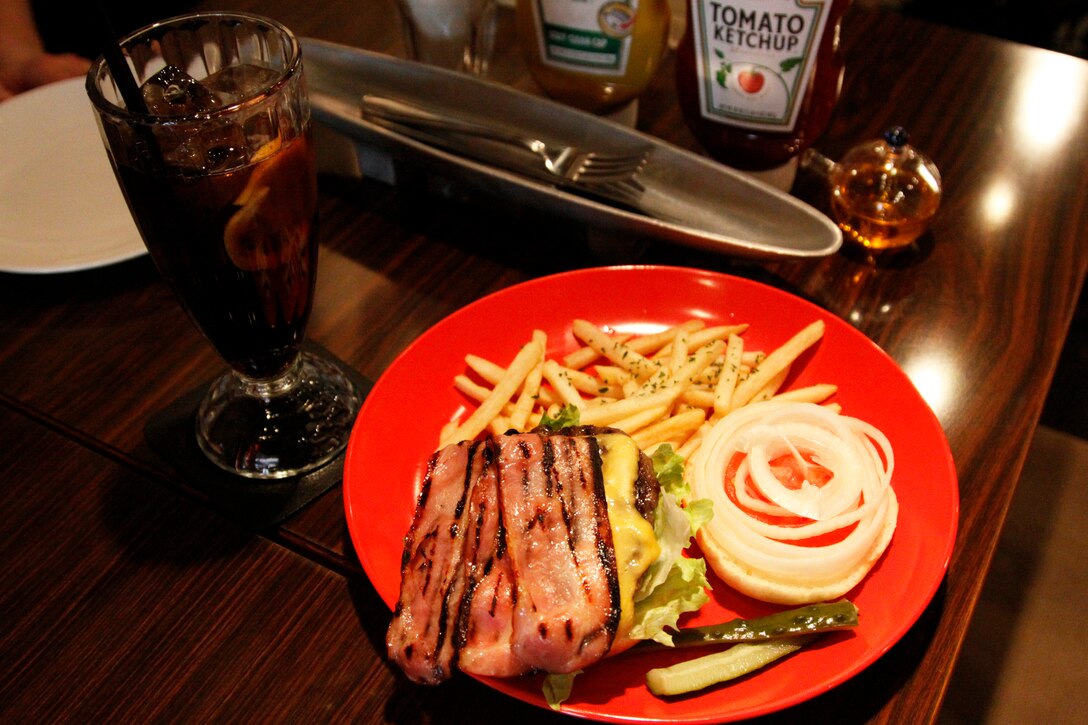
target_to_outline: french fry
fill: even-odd
[[[541,393],[540,387],[544,362],[544,356],[542,355],[527,375],[511,414],[509,425],[513,430],[526,430],[530,415],[536,405]],[[540,330],[535,330],[533,334],[533,340],[545,351],[547,341],[546,334]]]
[[[546,360],[543,365],[543,376],[552,386],[563,403],[567,405],[573,405],[580,409],[585,408],[585,403],[578,391],[573,384],[567,370],[553,360]]]
[[[768,381],[766,385],[755,394],[750,402],[760,402],[768,400],[773,397],[784,382],[789,373],[790,368],[788,365]]]
[[[837,386],[832,384],[816,384],[804,388],[800,388],[776,394],[772,400],[790,402],[799,402],[822,403],[837,392]]]
[[[701,409],[692,409],[653,424],[631,434],[632,438],[640,448],[645,449],[656,444],[677,439],[685,440],[695,432],[706,420],[705,410]]]
[[[712,408],[713,406],[715,416],[723,416],[730,411],[732,398],[740,372],[742,361],[744,344],[742,338],[735,334],[731,334],[728,340],[720,375],[714,390]]]
[[[709,365],[703,372],[699,374],[693,382],[693,386],[704,387],[708,389],[713,389],[720,377],[721,367],[724,361],[724,354]]]
[[[689,334],[688,343],[689,350],[703,346],[715,340],[727,340],[730,335],[740,335],[749,328],[749,324],[740,324],[736,325],[724,325],[704,328]],[[671,344],[662,349],[661,353],[671,354],[672,349]]]
[[[448,442],[452,440],[459,426],[459,422],[455,419],[450,421],[443,426],[440,433],[440,448],[448,444]]]
[[[687,388],[681,395],[679,399],[680,403],[709,410],[714,409],[714,392],[709,390],[694,388]]]
[[[670,371],[667,367],[662,366],[648,378],[643,381],[635,387],[629,386],[625,387],[625,394],[629,397],[636,395],[641,395],[667,387],[670,376]]]
[[[689,459],[697,451],[701,444],[707,430],[709,429],[710,422],[703,424],[689,439],[675,449],[676,453],[685,459]]]
[[[610,390],[615,389],[620,396],[624,394],[623,388],[627,384],[633,382],[633,377],[625,370],[616,366],[596,366],[596,371],[602,383],[607,386]]]
[[[667,348],[678,331],[683,330],[689,333],[693,333],[704,328],[706,324],[700,320],[691,320],[655,333],[650,333],[633,338],[627,343],[630,348],[639,353],[647,356],[658,353]]]
[[[745,351],[741,358],[741,362],[744,367],[753,368],[758,366],[766,357],[766,353],[759,351]]]
[[[563,365],[568,368],[577,369],[585,368],[600,358],[602,354],[596,349],[587,345],[565,356],[562,361]],[[611,339],[617,342],[625,342],[631,339],[634,335],[626,334],[619,334],[611,337]]]
[[[687,332],[681,329],[677,331],[671,344],[671,351],[668,360],[668,369],[674,371],[679,370],[683,364],[688,354],[689,347],[688,336]]]
[[[773,378],[822,337],[825,326],[822,320],[817,320],[796,334],[780,347],[769,353],[748,378],[738,384],[731,400],[731,408],[734,409],[751,401],[756,394]]]
[[[502,435],[512,429],[509,419],[501,415],[497,415],[488,422],[487,428],[493,435]]]
[[[726,341],[732,335],[741,336],[749,327],[748,323],[733,325],[725,325],[706,328],[691,335],[689,344],[693,347],[702,346],[714,340],[721,340]]]
[[[655,393],[615,400],[595,407],[588,407],[581,413],[581,423],[587,425],[608,425],[627,417],[654,407],[663,406],[667,408],[671,406],[682,391],[678,385]]]
[[[610,385],[600,378],[586,372],[565,367],[559,366],[574,388],[580,393],[592,397],[616,398],[623,395],[621,386],[614,386]]]
[[[625,344],[614,340],[601,330],[587,321],[583,320],[575,320],[573,324],[573,331],[576,336],[589,346],[595,349],[602,355],[617,365],[631,373],[637,379],[644,380],[660,369],[661,365],[645,357]]]
[[[488,396],[466,420],[454,430],[450,436],[441,442],[441,448],[453,442],[474,439],[486,428],[491,419],[498,415],[504,406],[522,384],[530,371],[545,354],[544,348],[536,338],[523,346],[501,380],[497,383]]]
[[[457,375],[454,379],[454,387],[459,391],[468,397],[478,402],[483,402],[491,394],[492,389],[483,386],[474,381],[466,375]]]
[[[639,430],[663,417],[667,414],[668,410],[667,406],[657,406],[659,407],[650,408],[625,418],[613,422],[611,426],[630,434]]]
[[[645,383],[638,394],[644,394],[660,389],[679,388],[682,393],[703,370],[715,359],[720,355],[724,346],[723,342],[718,339],[698,349],[684,359],[683,363],[674,371],[663,379],[656,375]]]
[[[634,351],[644,355],[649,355],[659,350],[670,341],[677,330],[681,329],[691,332],[702,329],[706,324],[699,320],[690,320],[657,333],[646,334],[637,337],[626,333],[609,336],[615,341],[628,343]],[[596,349],[587,345],[565,356],[562,361],[565,366],[576,369],[585,368],[601,358],[601,353]]]
[[[495,386],[507,375],[507,369],[482,357],[470,354],[465,356],[465,361],[469,368],[483,380]],[[560,401],[548,388],[539,388],[537,393],[540,397],[540,403],[545,406],[549,406]],[[543,342],[540,349],[544,349]],[[541,335],[545,334],[541,330]]]
[[[454,387],[479,405],[463,423],[452,421],[442,428],[441,445],[475,437],[485,430],[497,434],[510,430],[529,430],[537,426],[545,413],[555,418],[564,404],[578,406],[581,424],[617,427],[631,435],[639,447],[648,453],[667,443],[686,458],[698,451],[706,432],[721,418],[740,406],[764,400],[812,402],[838,411],[842,406],[828,401],[838,390],[833,384],[816,384],[793,390],[781,391],[797,358],[823,336],[823,322],[813,322],[770,353],[748,349],[742,335],[748,330],[748,324],[708,326],[695,319],[649,335],[610,334],[585,320],[573,320],[573,334],[586,345],[559,359],[546,359],[547,337],[538,329],[507,368],[476,355],[465,356],[466,365],[483,383],[463,374],[454,377]]]
[[[485,381],[495,385],[506,375],[506,369],[499,365],[479,356],[472,354],[465,355],[465,361],[468,367]]]

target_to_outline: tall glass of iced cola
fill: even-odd
[[[196,412],[196,436],[202,451],[221,468],[252,478],[280,478],[302,474],[328,462],[344,448],[361,396],[337,364],[301,348],[313,301],[318,257],[315,160],[300,47],[292,32],[273,20],[242,13],[200,13],[170,19],[137,31],[119,42],[138,89],[130,104],[103,58],[93,64],[86,85],[113,168],[152,259],[194,322],[232,369],[214,383]]]

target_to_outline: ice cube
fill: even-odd
[[[203,86],[215,94],[218,100],[224,105],[232,105],[268,87],[280,77],[281,73],[275,69],[249,64],[242,64],[224,68],[210,75],[201,82]]]
[[[141,86],[142,95],[150,113],[154,115],[168,116],[183,115],[213,110],[222,106],[220,99],[200,83],[176,66],[168,65],[163,68]]]
[[[169,126],[162,126],[156,130],[156,139],[158,143],[163,164],[170,169],[180,170],[188,172],[201,172],[204,162],[203,148],[199,141],[199,137],[187,128],[180,128]]]
[[[243,126],[249,147],[253,149],[258,149],[262,146],[278,138],[279,132],[272,114],[266,110],[265,112],[258,113],[245,119]]]
[[[180,128],[160,128],[157,136],[163,160],[168,167],[188,173],[213,173],[225,171],[245,165],[250,160],[250,148],[242,128],[237,125],[216,123],[197,128],[190,125]]]
[[[203,171],[211,173],[219,171],[224,171],[244,165],[249,161],[250,152],[245,133],[240,125],[231,124],[216,127],[206,130],[201,134],[200,139],[203,149]]]

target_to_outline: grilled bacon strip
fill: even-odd
[[[452,445],[432,455],[403,552],[401,592],[387,636],[388,655],[416,682],[435,684],[449,677],[454,665],[471,674],[508,677],[533,671],[570,672],[597,661],[610,650],[620,618],[619,585],[597,440],[591,436],[530,433],[492,437],[479,442]]]
[[[598,449],[594,438],[525,434],[502,437],[499,442],[499,484],[503,518],[517,575],[517,604],[514,611],[512,646],[517,657],[535,669],[551,672],[570,672],[599,660],[610,648],[619,620],[619,586]]]
[[[469,494],[484,462],[478,446],[464,442],[441,449],[430,458],[410,529],[406,535],[401,568],[402,581],[400,595],[387,636],[387,654],[413,681],[434,684],[449,678],[456,650],[450,625],[459,615],[463,589],[464,522]]]
[[[484,442],[485,455],[489,457],[488,464],[474,484],[470,500],[465,537],[464,573],[465,589],[457,627],[458,666],[465,671],[480,675],[506,677],[528,673],[530,668],[516,656],[511,646],[514,607],[516,603],[515,571],[507,548],[506,533],[501,514],[497,472],[494,460],[496,444],[490,439]]]
[[[644,454],[639,456],[638,476],[635,482],[635,505],[640,514],[650,523],[654,524],[654,517],[660,494],[660,485],[655,475],[652,459]],[[569,436],[586,436],[591,437],[608,434],[625,434],[621,430],[614,428],[590,425],[567,426],[556,433]]]

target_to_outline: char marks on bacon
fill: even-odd
[[[652,458],[640,453],[639,457],[637,478],[634,484],[635,492],[635,508],[649,523],[653,524],[660,493],[660,485],[656,477]],[[605,426],[583,425],[566,427],[552,432],[569,436],[589,436],[593,437],[610,434],[626,435],[621,430]],[[549,430],[537,428],[535,432]]]
[[[480,445],[464,442],[441,449],[431,457],[417,503],[413,521],[405,537],[401,568],[402,580],[400,594],[387,635],[387,654],[412,680],[432,684],[448,679],[456,649],[450,622],[456,622],[463,591],[463,537],[468,498],[476,477],[486,461]]]
[[[497,475],[497,467],[492,463],[497,448],[490,438],[482,445],[488,456],[488,464],[474,483],[470,499],[465,536],[464,572],[465,590],[458,621],[456,645],[459,649],[458,664],[464,671],[480,675],[503,677],[525,674],[530,668],[516,656],[511,647],[513,612],[516,601],[514,571],[507,549],[506,534],[501,515]]]
[[[514,611],[512,647],[518,658],[533,668],[555,673],[575,671],[602,658],[611,646],[620,619],[619,585],[598,447],[595,438],[522,434],[499,438],[499,484],[503,518],[516,571],[517,603]]]
[[[446,447],[431,457],[411,528],[405,538],[400,596],[387,636],[388,655],[415,681],[434,684],[449,677],[454,664],[473,675],[510,676],[532,671],[571,672],[593,663],[609,652],[620,619],[619,586],[597,439],[592,437],[532,433],[502,436]]]

